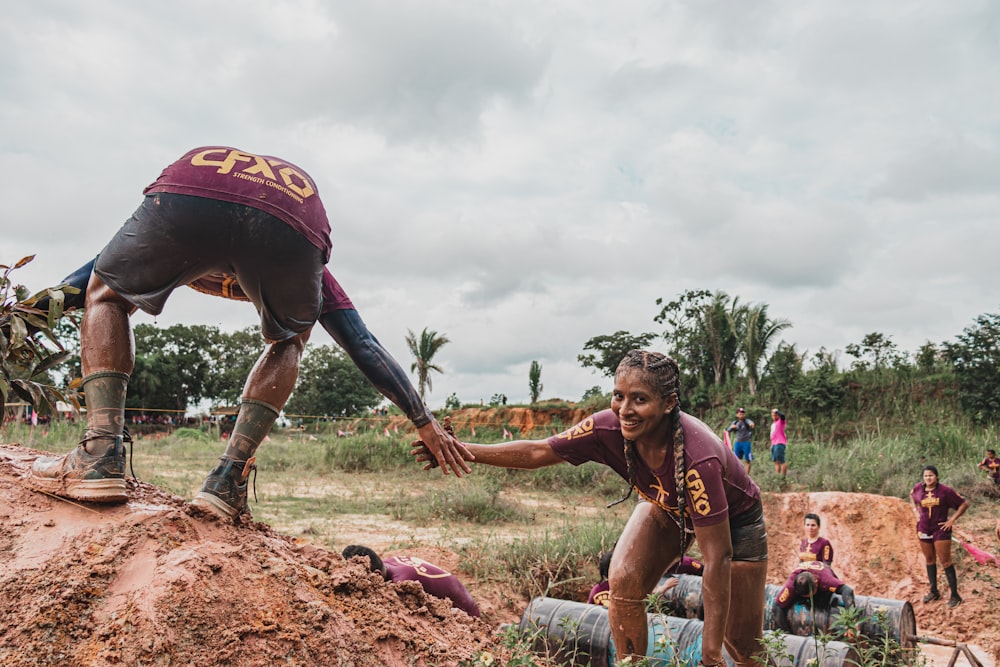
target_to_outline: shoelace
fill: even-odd
[[[92,440],[96,440],[104,438],[111,438],[116,439],[121,436],[123,447],[128,451],[128,457],[129,471],[134,480],[139,481],[134,471],[133,464],[133,450],[134,452],[133,440],[127,428],[123,428],[123,432],[120,436],[112,433],[98,432],[88,437],[84,437],[79,441],[78,446],[86,449],[86,443]]]
[[[252,471],[253,475],[253,480],[252,485],[255,503],[258,502],[256,491],[256,483],[257,471],[258,469],[255,463],[255,457],[253,457],[245,463],[243,473],[243,479],[245,480]]]

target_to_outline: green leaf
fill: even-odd
[[[10,323],[11,335],[10,344],[12,348],[17,348],[23,346],[27,337],[27,328],[24,321],[21,317],[12,314]]]
[[[42,360],[32,371],[32,377],[40,374],[60,364],[68,359],[72,356],[71,352],[66,351],[66,352],[57,353],[50,355]]]
[[[48,311],[48,325],[49,329],[53,329],[57,326],[58,320],[62,317],[64,308],[64,293],[60,290],[54,290],[50,289],[48,292],[50,299]]]

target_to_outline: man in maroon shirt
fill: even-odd
[[[157,316],[173,290],[183,284],[222,297],[252,301],[260,316],[262,334],[268,344],[247,379],[237,420],[223,457],[206,479],[193,504],[223,518],[234,519],[246,510],[247,477],[255,468],[255,451],[273,424],[295,385],[299,362],[315,321],[330,312],[353,312],[350,301],[324,266],[331,256],[330,226],[315,184],[305,171],[284,159],[218,146],[196,148],[163,170],[159,178],[145,189],[143,203],[100,253],[87,286],[81,332],[81,355],[88,428],[76,449],[60,457],[40,457],[33,465],[28,481],[34,488],[64,497],[95,502],[124,502],[127,498],[124,474],[125,442],[131,441],[124,429],[124,402],[135,358],[129,316],[138,308]],[[464,448],[431,417],[423,414],[415,424],[433,440],[433,455],[457,473],[468,472]],[[360,326],[353,320],[333,330],[343,338],[343,329]]]
[[[414,556],[400,556],[383,559],[371,548],[359,545],[348,545],[342,552],[343,557],[348,560],[354,557],[368,557],[370,570],[381,574],[386,581],[396,582],[405,581],[417,581],[429,595],[451,601],[452,605],[462,610],[470,616],[479,617],[480,611],[475,601],[461,582],[451,573],[433,564]]]

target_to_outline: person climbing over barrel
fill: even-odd
[[[969,502],[952,488],[939,483],[938,469],[932,465],[925,465],[922,471],[923,481],[914,486],[911,495],[917,520],[917,535],[920,542],[920,548],[925,560],[930,589],[923,599],[924,604],[941,599],[937,584],[937,564],[939,560],[943,567],[950,589],[949,607],[957,607],[962,601],[957,589],[957,575],[951,556],[952,530],[958,518],[964,514],[969,506]],[[950,510],[955,510],[954,514],[948,516]]]
[[[799,562],[821,561],[832,567],[834,550],[832,544],[828,539],[819,535],[821,520],[818,514],[812,513],[807,513],[804,518],[805,537],[800,541],[799,552]]]
[[[853,608],[855,604],[854,589],[836,577],[829,565],[821,561],[812,561],[801,565],[793,571],[772,603],[772,616],[776,621],[779,628],[786,633],[792,634],[792,629],[788,619],[787,611],[799,600],[811,600],[813,609],[830,609],[834,593],[841,595],[845,608]]]
[[[679,368],[674,360],[657,352],[633,350],[627,353],[615,371],[611,408],[592,415],[562,433],[546,439],[510,441],[493,445],[463,443],[477,463],[509,468],[534,469],[566,462],[578,465],[591,460],[609,466],[628,482],[629,490],[615,505],[637,492],[640,497],[618,541],[612,557],[609,574],[610,598],[608,616],[617,660],[645,658],[649,647],[646,599],[668,567],[684,555],[692,531],[698,542],[703,560],[704,623],[702,641],[702,662],[709,667],[724,665],[723,643],[738,667],[756,667],[760,655],[767,567],[767,542],[760,491],[734,454],[701,420],[681,412]],[[412,454],[429,469],[438,464],[417,440]]]

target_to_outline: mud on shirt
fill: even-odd
[[[784,609],[791,607],[797,597],[794,588],[795,578],[802,572],[811,572],[817,577],[817,593],[835,593],[845,584],[835,576],[829,566],[820,561],[814,561],[802,565],[791,573],[776,599],[777,605]]]
[[[688,494],[686,520],[688,527],[712,525],[749,510],[760,497],[760,491],[737,458],[704,423],[692,416],[682,413],[681,419],[685,434],[686,481]],[[567,430],[546,440],[559,457],[574,465],[593,461],[609,466],[628,482],[624,439],[621,433],[619,421],[612,410],[608,409],[594,414]],[[676,519],[679,515],[674,474],[672,448],[659,469],[651,469],[639,458],[636,473],[636,493],[672,514]]]
[[[480,616],[480,611],[476,603],[461,582],[451,573],[433,564],[414,556],[397,556],[384,559],[383,563],[393,582],[408,581],[417,581],[430,596],[450,599],[453,605],[464,611],[471,616]]]
[[[166,167],[157,179],[144,190],[144,194],[161,192],[183,194],[231,202],[263,210],[287,223],[324,253],[324,263],[329,261],[332,245],[328,218],[313,181],[304,170],[281,158],[254,154],[229,147],[199,147],[190,151],[177,161]]]

